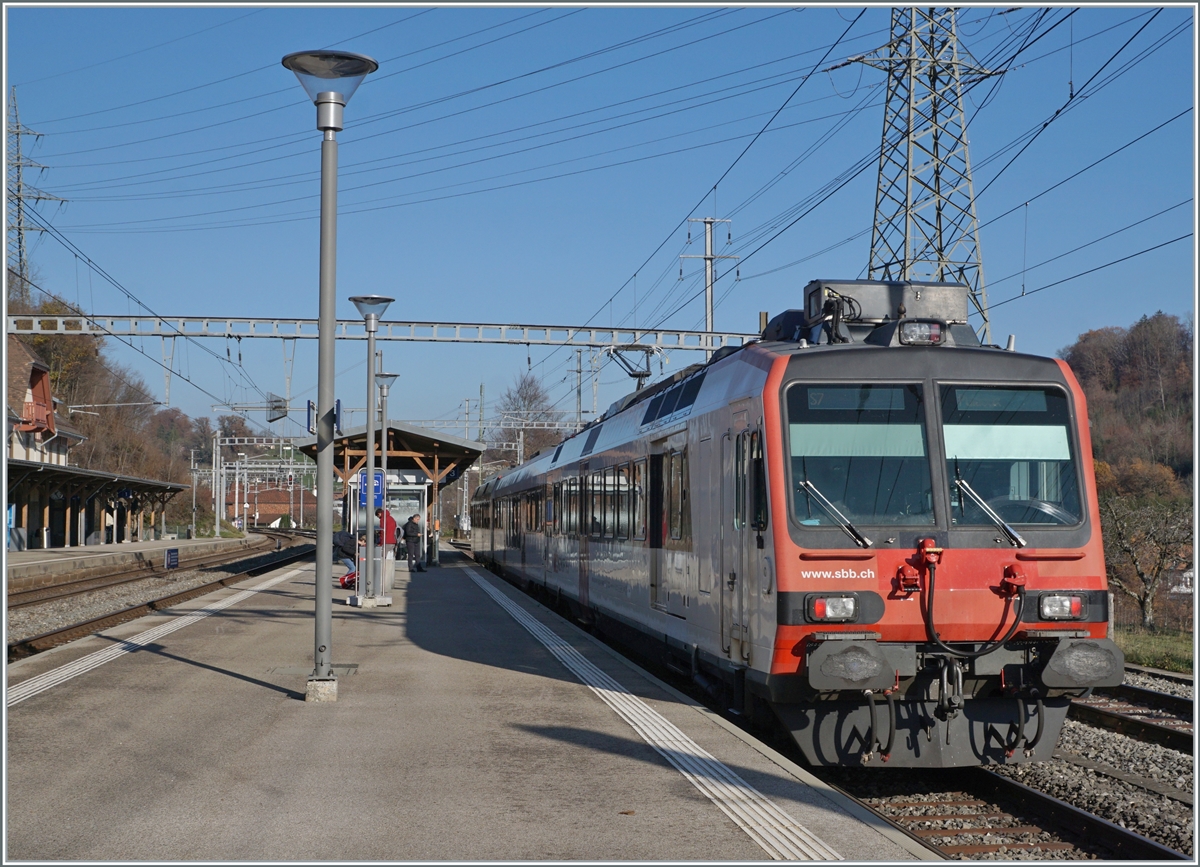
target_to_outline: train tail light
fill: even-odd
[[[1042,620],[1080,620],[1084,615],[1086,607],[1084,597],[1077,595],[1048,594],[1040,596],[1039,605],[1039,613]]]
[[[899,328],[899,343],[907,345],[938,345],[943,344],[946,324],[937,320],[929,320],[914,319],[901,321]]]
[[[823,622],[841,622],[852,621],[856,618],[857,612],[856,599],[851,596],[820,596],[809,599],[809,616],[811,620]]]

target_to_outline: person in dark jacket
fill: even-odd
[[[347,566],[348,572],[356,571],[355,559],[357,551],[357,540],[353,534],[343,530],[333,535],[333,553],[335,558]]]
[[[420,550],[420,541],[422,533],[419,523],[420,519],[419,514],[413,514],[402,528],[402,534],[407,548],[408,566],[409,572],[426,572],[419,560]]]

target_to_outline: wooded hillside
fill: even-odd
[[[1116,622],[1133,622],[1132,613],[1143,628],[1152,629],[1158,625],[1157,613],[1167,606],[1176,625],[1191,624],[1192,593],[1171,593],[1172,585],[1178,585],[1193,559],[1193,503],[1191,494],[1193,470],[1193,326],[1161,311],[1141,318],[1130,328],[1111,327],[1087,332],[1058,354],[1069,363],[1087,394],[1110,587],[1117,593]]]

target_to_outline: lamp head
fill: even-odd
[[[365,76],[378,69],[378,64],[374,59],[362,54],[324,50],[293,52],[282,59],[282,65],[294,72],[312,101],[316,104],[319,94],[330,91],[340,94],[343,105],[348,102]]]
[[[318,106],[318,129],[336,131],[342,129],[343,109],[365,76],[378,68],[378,63],[368,56],[354,53],[323,50],[295,52],[282,58],[282,65],[294,72],[311,100]]]
[[[375,373],[375,379],[377,384],[385,394],[395,380],[398,376],[398,374],[390,373]]]
[[[364,295],[362,296],[353,296],[349,299],[354,303],[360,314],[368,324],[368,330],[373,331],[376,324],[388,307],[395,299],[389,297],[377,295]]]

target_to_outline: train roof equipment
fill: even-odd
[[[823,342],[833,346],[864,344],[883,346],[915,345],[980,346],[980,342],[968,322],[970,288],[962,283],[853,280],[843,281],[813,280],[804,288],[804,308],[784,311],[770,320],[762,333],[762,340],[798,343],[805,346]]]

